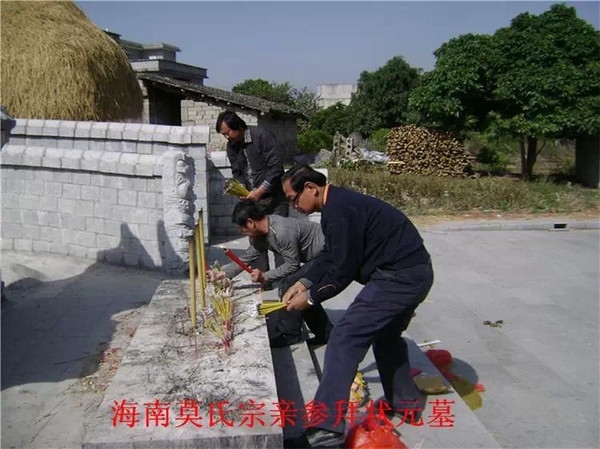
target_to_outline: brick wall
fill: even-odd
[[[231,215],[235,206],[239,200],[233,196],[227,195],[223,195],[224,181],[233,177],[228,159],[224,151],[215,151],[209,154],[208,162],[209,170],[209,202],[211,206],[210,223],[210,233],[216,240],[231,237],[241,236],[240,232],[231,220]]]
[[[237,198],[227,195],[223,195],[224,180],[233,178],[230,165],[225,152],[211,152],[207,160],[208,164],[209,186],[210,220],[210,229],[211,237],[215,240],[221,240],[234,237],[241,237],[239,230],[231,221],[231,217],[234,208],[239,200]],[[314,213],[309,216],[304,215],[290,207],[290,216],[302,219],[310,219],[311,221],[320,222],[321,213]],[[327,177],[328,175],[327,169],[316,169]]]
[[[277,118],[269,114],[259,115],[259,111],[237,108],[229,105],[228,109],[233,110],[250,126],[260,125],[272,131],[276,136],[281,146],[283,155],[286,160],[291,160],[297,149],[297,128],[296,121],[288,118]],[[221,105],[214,104],[209,101],[205,102],[199,102],[191,100],[184,100],[181,102],[182,114],[182,126],[204,125],[209,127],[210,139],[208,146],[209,152],[216,151],[224,151],[226,144],[226,140],[223,136],[216,132],[215,128],[218,115],[226,108]]]
[[[207,126],[209,129],[209,135],[208,152],[225,150],[226,140],[221,134],[216,132],[215,126],[219,114],[227,108],[208,102],[199,102],[191,100],[184,100],[181,102],[182,114],[182,126]],[[237,109],[233,107],[229,107],[228,109],[237,113],[248,125],[255,126],[258,122],[258,112],[245,109]]]
[[[204,209],[205,235],[209,236],[209,213],[206,168],[206,147],[209,131],[203,127],[175,127],[155,125],[44,120],[18,120],[12,132],[10,143],[3,148],[1,166],[2,248],[10,250],[50,252],[116,263],[157,268],[163,267],[166,257],[174,256],[163,223],[163,206],[162,155],[169,150],[180,150],[194,158],[196,171],[194,185],[196,210]]]

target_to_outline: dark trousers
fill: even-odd
[[[302,321],[304,320],[311,331],[320,339],[326,338],[332,330],[333,326],[322,306],[320,304],[316,304],[303,311],[293,311],[289,312],[285,310],[274,312],[267,316],[267,326],[270,339],[274,339],[282,335],[291,340],[300,338],[302,331]],[[290,275],[282,280],[278,288],[280,298],[295,283],[307,273],[313,261],[309,261],[300,268],[297,272]]]
[[[395,407],[400,408],[403,401],[411,401],[420,397],[410,373],[408,347],[401,334],[407,327],[417,306],[424,300],[430,289],[433,282],[433,270],[430,263],[396,271],[375,271],[369,280],[333,329],[326,349],[323,376],[315,396],[316,403],[325,405],[329,410],[327,419],[316,427],[338,432],[344,432],[344,420],[335,425],[338,418],[338,401],[348,401],[351,386],[359,365],[372,345],[386,400]],[[343,406],[341,410],[342,416],[346,414],[347,407]]]

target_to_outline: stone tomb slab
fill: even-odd
[[[130,448],[282,448],[284,435],[276,417],[277,392],[266,327],[263,318],[256,316],[256,304],[261,300],[259,290],[237,290],[234,296],[234,338],[228,354],[216,337],[206,331],[197,336],[197,346],[188,331],[192,327],[188,319],[184,321],[189,294],[189,282],[182,280],[167,280],[160,284],[113,380],[107,389],[103,400],[92,422],[88,425],[83,447],[87,449]],[[133,414],[114,422],[117,405]],[[218,403],[222,403],[224,415],[232,426],[221,423]],[[197,413],[191,400],[199,404]],[[189,408],[181,409],[187,399]],[[213,410],[211,424],[210,403]],[[257,406],[248,405],[252,400]],[[191,418],[185,422],[186,414]]]

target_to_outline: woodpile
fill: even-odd
[[[390,172],[396,174],[411,174],[430,175],[446,177],[469,177],[472,172],[472,159],[466,152],[460,143],[449,133],[434,131],[412,125],[405,125],[391,130],[387,138],[387,153],[389,157],[388,167]]]

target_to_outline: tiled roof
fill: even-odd
[[[302,117],[302,113],[286,105],[269,101],[257,97],[240,94],[233,92],[174,79],[169,77],[154,74],[144,73],[137,73],[138,79],[160,86],[169,90],[176,90],[189,96],[198,101],[202,101],[202,97],[208,97],[225,103],[257,110],[266,113],[274,112]]]

